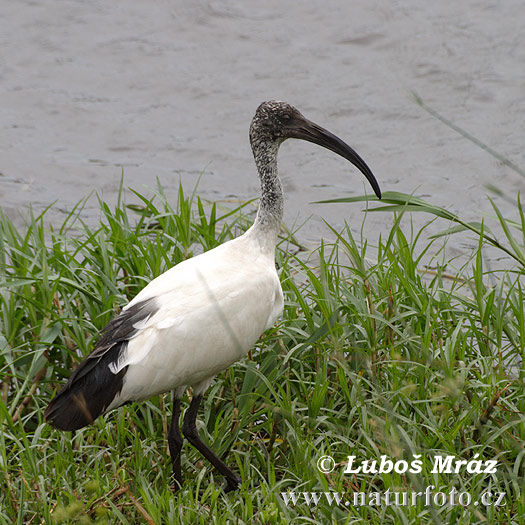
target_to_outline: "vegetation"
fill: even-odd
[[[277,257],[285,295],[285,311],[279,324],[265,333],[249,356],[220,375],[210,389],[199,415],[201,436],[242,475],[243,483],[237,492],[223,493],[221,478],[189,444],[183,450],[184,490],[171,492],[169,453],[165,436],[171,409],[170,394],[114,411],[73,435],[52,430],[43,420],[44,408],[81,357],[88,354],[102,326],[150,280],[178,262],[240,234],[250,222],[241,207],[225,213],[180,190],[178,202],[173,209],[159,190],[154,200],[141,196],[143,207],[126,207],[122,195],[114,210],[101,201],[102,218],[96,229],[82,223],[80,208],[71,213],[58,230],[46,223],[46,214],[30,218],[25,229],[19,231],[6,216],[0,216],[0,485],[0,523],[57,523],[259,523],[263,524],[312,523],[523,523],[525,514],[525,401],[524,214],[518,201],[518,221],[510,222],[496,210],[506,240],[495,242],[514,258],[515,267],[503,272],[487,272],[483,265],[482,247],[494,239],[482,223],[469,226],[480,241],[471,261],[453,275],[437,257],[428,271],[421,266],[422,257],[429,254],[434,240],[425,238],[425,228],[408,237],[399,225],[407,219],[402,210],[427,205],[427,212],[440,209],[399,194],[385,194],[386,201],[398,213],[388,236],[379,240],[372,263],[368,243],[349,228],[334,233],[337,243],[323,245],[313,254],[301,253],[289,235],[279,245]],[[426,505],[423,498],[408,506],[353,505],[353,492],[424,492],[428,485],[448,495],[452,489],[470,494],[470,505]],[[387,456],[393,461],[421,459],[421,473],[344,473],[350,454],[359,462]],[[434,456],[451,456],[459,460],[497,461],[497,472],[431,473]],[[475,504],[487,490],[505,494],[502,507]],[[331,456],[337,462],[332,472],[322,473],[316,466],[321,456]],[[325,493],[345,493],[342,504],[330,503]],[[315,490],[320,496],[318,503],[308,502],[302,493]]]

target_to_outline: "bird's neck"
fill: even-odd
[[[269,248],[274,249],[280,229],[283,213],[284,202],[282,186],[278,175],[277,164],[277,154],[280,143],[275,141],[262,141],[260,142],[252,142],[252,148],[261,183],[261,196],[256,219],[253,228],[257,231],[257,235],[267,243]]]

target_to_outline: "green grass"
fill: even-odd
[[[43,409],[80,359],[91,351],[100,328],[150,280],[178,262],[242,233],[250,222],[242,209],[223,211],[181,191],[173,209],[159,189],[153,200],[141,196],[143,207],[126,207],[122,195],[114,209],[102,202],[100,226],[91,229],[81,221],[81,208],[73,211],[59,228],[52,228],[44,215],[30,217],[25,228],[17,229],[3,214],[0,218],[0,426],[0,523],[255,523],[268,524],[301,523],[525,523],[525,427],[524,350],[525,346],[524,271],[520,258],[525,243],[523,213],[518,203],[522,223],[503,220],[510,236],[500,243],[506,252],[516,253],[516,268],[488,274],[483,265],[482,246],[491,243],[482,224],[476,224],[479,245],[470,262],[452,276],[445,267],[446,259],[434,259],[433,271],[424,273],[421,261],[436,241],[425,237],[425,228],[408,237],[400,226],[410,219],[402,213],[409,197],[399,198],[396,218],[388,236],[375,245],[373,263],[365,239],[348,228],[335,234],[338,242],[320,246],[315,254],[296,253],[289,236],[280,243],[277,256],[285,297],[285,311],[278,325],[266,332],[246,358],[221,374],[210,388],[199,415],[201,437],[244,478],[238,491],[224,495],[221,476],[187,444],[183,451],[184,489],[175,494],[169,489],[171,468],[165,434],[171,411],[170,394],[112,412],[74,435],[54,430],[43,422]],[[415,506],[330,506],[324,495],[317,505],[307,505],[301,492],[343,492],[349,500],[354,492],[422,491],[431,484],[440,492],[468,492],[475,502],[485,490],[505,493],[504,506],[425,506],[420,499]],[[344,474],[348,455],[371,460],[386,454],[393,461],[421,456],[422,473]],[[459,459],[498,460],[497,473],[431,473],[431,462],[436,455],[453,455]],[[329,474],[320,473],[315,464],[322,455],[331,455],[339,465]],[[296,492],[299,498],[297,505],[286,504],[281,493]]]

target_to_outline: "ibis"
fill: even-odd
[[[280,145],[288,138],[300,139],[320,145],[345,158],[362,172],[380,199],[381,193],[377,181],[369,167],[355,151],[338,137],[307,119],[295,108],[283,101],[267,101],[259,106],[251,123],[249,137],[261,185],[261,195],[254,224],[242,235],[202,254],[181,262],[153,280],[103,329],[94,349],[73,372],[67,382],[51,401],[45,412],[46,421],[59,430],[74,431],[90,424],[99,416],[130,402],[142,401],[168,391],[173,391],[173,411],[167,437],[176,489],[182,487],[181,458],[183,435],[225,478],[227,491],[236,489],[242,480],[199,438],[196,423],[199,406],[204,394],[216,375],[247,354],[263,332],[273,325],[283,310],[283,294],[275,264],[275,250],[283,214],[283,192],[277,169],[277,156]],[[180,429],[181,398],[190,386],[193,394]]]

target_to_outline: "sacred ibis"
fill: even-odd
[[[246,233],[211,250],[178,264],[150,282],[104,329],[92,353],[76,368],[63,388],[50,403],[45,413],[46,420],[57,429],[72,431],[88,425],[101,415],[130,402],[141,401],[168,391],[173,391],[174,404],[168,439],[174,479],[178,487],[182,486],[181,463],[182,435],[216,467],[226,477],[226,490],[236,489],[241,480],[199,437],[196,426],[197,413],[204,393],[216,375],[246,354],[264,331],[273,325],[283,310],[283,295],[275,264],[274,254],[283,213],[283,192],[277,169],[277,155],[280,144],[288,138],[303,139],[331,150],[354,164],[368,180],[377,196],[381,197],[380,187],[369,167],[353,149],[333,134],[307,119],[295,108],[284,102],[271,101],[260,104],[250,126],[250,141],[261,184],[262,191],[255,223]],[[188,386],[192,388],[193,396],[183,419],[182,434],[179,429],[180,401]]]

